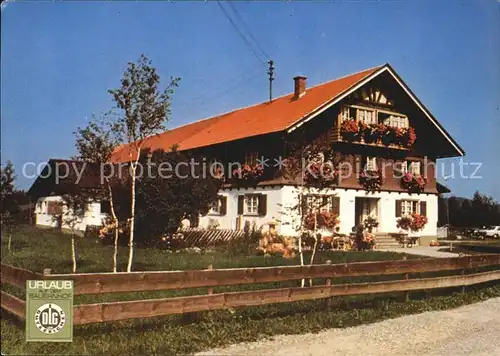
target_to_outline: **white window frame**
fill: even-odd
[[[358,109],[357,112],[357,120],[366,124],[376,124],[378,123],[378,119],[375,110],[364,108],[362,109]],[[366,118],[370,117],[369,118],[369,119]],[[370,115],[367,114],[369,113]]]
[[[401,170],[402,174],[406,174],[408,171],[408,161],[404,161],[402,162],[401,163]]]
[[[222,202],[220,197],[218,197],[214,202],[213,201],[210,207],[209,214],[216,215],[220,215],[221,213]]]
[[[258,215],[259,213],[259,196],[257,195],[245,195],[244,198],[243,211],[244,215]]]
[[[368,171],[377,171],[377,166],[376,157],[366,157],[365,170]]]
[[[421,162],[419,161],[414,161],[410,162],[410,171],[412,175],[420,176],[421,174]]]
[[[420,201],[416,200],[401,200],[401,216],[408,216],[414,213],[420,214]]]
[[[341,111],[341,120],[342,122],[348,120],[352,119],[351,112],[352,107],[345,105],[343,105]]]

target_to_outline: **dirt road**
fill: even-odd
[[[271,340],[233,345],[227,348],[212,350],[198,355],[214,355],[299,356],[307,355],[330,356],[335,355],[350,356],[371,355],[375,356],[402,355],[464,355],[485,356],[500,355],[500,298],[495,298],[483,302],[445,311],[429,312],[397,318],[373,324],[365,325],[344,329],[333,329],[314,334],[278,336]]]

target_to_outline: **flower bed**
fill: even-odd
[[[401,181],[402,187],[408,190],[408,192],[413,193],[418,193],[423,192],[427,183],[427,179],[424,177],[420,175],[414,175],[408,172],[402,177]]]
[[[364,189],[368,192],[373,192],[380,191],[380,189],[383,183],[383,178],[381,172],[377,170],[364,170],[360,173],[359,178],[359,183],[363,185]]]

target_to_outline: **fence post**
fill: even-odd
[[[409,295],[409,291],[406,291],[405,294],[405,302],[408,302],[410,299]],[[406,281],[407,280],[409,279],[409,275],[407,272],[404,276]]]
[[[208,295],[212,295],[213,293],[213,287],[208,287]],[[214,269],[213,268],[213,265],[211,264],[209,264],[207,269],[210,270]]]
[[[331,307],[332,297],[327,297],[326,299],[325,306],[327,311],[330,311]],[[325,284],[327,287],[331,286],[331,279],[326,277]],[[331,260],[327,260],[326,263],[326,264],[331,265]]]

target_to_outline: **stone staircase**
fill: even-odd
[[[376,246],[378,250],[379,249],[388,248],[401,247],[401,245],[395,238],[391,236],[386,233],[375,233]]]

